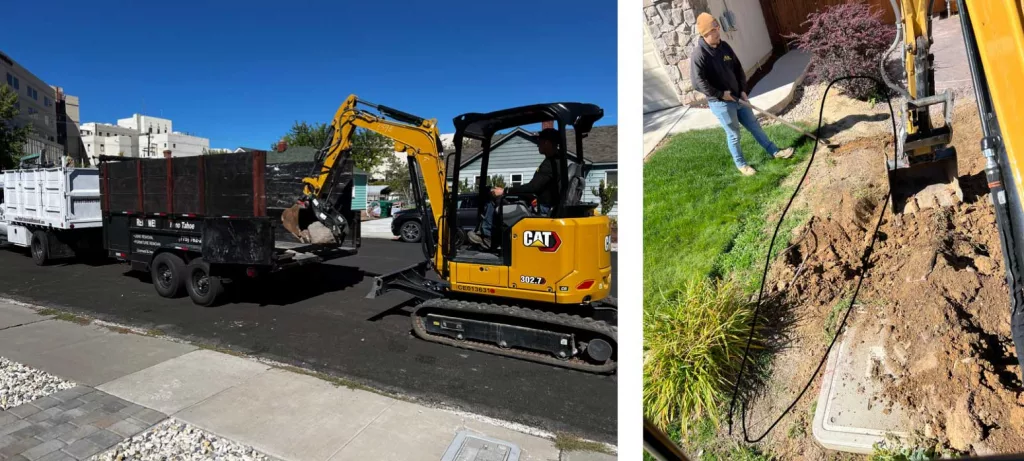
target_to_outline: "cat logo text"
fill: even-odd
[[[523,236],[523,244],[528,247],[534,247],[543,252],[554,252],[559,248],[561,241],[557,234],[552,231],[524,231]]]

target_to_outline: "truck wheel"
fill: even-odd
[[[176,298],[181,296],[184,286],[185,263],[179,256],[173,253],[165,252],[157,255],[154,259],[150,266],[150,270],[153,283],[159,295],[166,298]]]
[[[210,276],[210,269],[209,264],[202,260],[202,258],[197,258],[189,263],[186,272],[188,275],[186,279],[186,286],[189,296],[195,304],[209,307],[214,305],[218,298],[223,292],[223,286],[219,277]]]
[[[401,226],[400,230],[401,240],[405,242],[415,243],[421,241],[421,226],[419,222],[413,221],[408,221]]]
[[[47,232],[42,230],[37,230],[32,235],[30,245],[31,255],[36,265],[43,266],[49,263],[49,237]]]

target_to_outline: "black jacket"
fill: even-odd
[[[551,156],[544,159],[529,182],[518,186],[513,186],[506,189],[506,193],[512,195],[528,194],[535,195],[539,204],[552,207],[558,202],[559,193],[558,184],[560,165],[557,156]]]
[[[739,99],[741,92],[748,92],[747,83],[742,65],[733,50],[725,41],[721,41],[717,48],[712,48],[701,36],[693,49],[691,56],[690,72],[691,82],[696,90],[706,95],[709,101],[722,99],[724,91],[730,91],[733,99]]]

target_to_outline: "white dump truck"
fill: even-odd
[[[102,226],[103,226],[100,196],[99,171],[95,168],[54,167],[17,169],[0,172],[0,242],[29,248],[33,259],[37,265],[44,265],[56,259],[80,256],[102,255]]]

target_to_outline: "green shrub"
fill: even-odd
[[[753,305],[743,300],[740,290],[733,282],[712,280],[700,277],[675,290],[650,296],[644,310],[644,407],[646,416],[656,425],[665,427],[674,422],[681,424],[683,433],[688,432],[687,424],[705,416],[718,423],[718,408],[730,398],[733,383],[741,361],[753,314]]]

